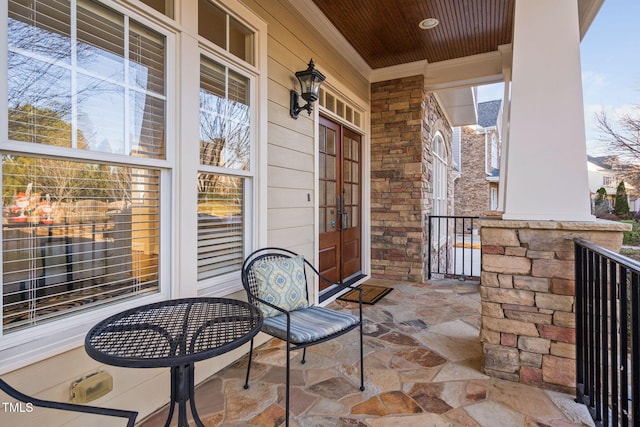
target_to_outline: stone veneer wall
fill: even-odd
[[[372,277],[419,282],[425,280],[427,225],[426,217],[431,208],[432,187],[431,170],[431,139],[440,130],[449,148],[452,140],[452,131],[433,94],[426,92],[424,88],[424,76],[420,75],[371,84],[371,237]],[[448,186],[453,192],[453,185]]]
[[[461,177],[455,181],[455,214],[465,216],[478,216],[490,209],[490,184],[488,180],[486,171],[487,165],[490,160],[485,157],[489,154],[485,143],[487,137],[482,133],[478,133],[470,127],[464,126],[462,129],[460,169]],[[489,141],[491,141],[491,134],[496,131],[491,131],[488,135]]]
[[[576,384],[575,348],[575,300],[574,237],[580,237],[613,251],[619,251],[622,241],[622,234],[629,225],[605,221],[583,222],[517,221],[484,219],[480,221],[482,249],[481,299],[482,303],[481,339],[483,347],[483,369],[488,375],[523,383],[574,393]]]

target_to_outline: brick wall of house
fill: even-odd
[[[414,76],[371,84],[371,217],[372,277],[422,282],[425,278],[427,222],[426,218],[430,210],[432,193],[431,178],[431,156],[430,143],[436,132],[441,131],[447,145],[451,143],[451,130],[434,96],[424,90],[424,76]]]
[[[460,166],[461,178],[455,181],[455,215],[464,216],[478,216],[490,209],[490,184],[487,180],[486,168],[490,161],[487,157],[487,153],[485,141],[487,136],[491,142],[491,133],[485,137],[485,134],[477,133],[474,129],[464,126],[462,130],[461,153],[461,162]]]

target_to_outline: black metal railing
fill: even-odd
[[[640,418],[640,263],[581,239],[575,239],[576,310],[576,373],[577,401],[586,405],[597,426],[624,426],[639,425]]]
[[[471,278],[476,279],[480,277],[481,265],[480,237],[475,222],[479,217],[475,216],[428,216],[428,279],[432,279],[434,273],[446,277],[453,277],[461,279]]]

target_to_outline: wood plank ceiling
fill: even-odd
[[[367,63],[373,69],[425,60],[432,63],[495,51],[501,45],[511,43],[513,31],[514,0],[312,0]],[[427,18],[437,18],[440,22],[437,27],[427,30],[419,28],[419,22]]]

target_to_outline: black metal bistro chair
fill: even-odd
[[[315,267],[302,257],[287,249],[269,247],[257,250],[245,259],[242,270],[242,281],[249,301],[260,308],[264,317],[262,331],[286,342],[286,427],[289,423],[290,381],[290,351],[303,349],[301,364],[305,362],[307,347],[333,339],[359,327],[360,347],[360,390],[364,390],[362,310],[362,292],[359,288],[347,286],[359,290],[359,317],[345,311],[338,311],[323,307],[310,305],[307,285],[306,266],[323,281],[334,283],[321,275]],[[253,347],[253,338],[250,348],[246,379],[244,389],[248,389]]]
[[[128,419],[126,427],[134,427],[138,412],[93,406],[45,400],[31,397],[20,392],[0,378],[0,389],[13,398],[21,402],[29,404],[38,407],[69,411],[83,413],[114,417]]]

